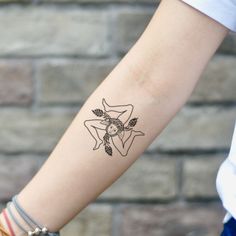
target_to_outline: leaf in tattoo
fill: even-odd
[[[112,156],[112,148],[108,145],[106,145],[105,148],[106,153],[111,156]]]
[[[130,120],[128,126],[133,127],[136,125],[137,121],[138,118],[134,118]]]
[[[127,156],[132,144],[137,136],[143,136],[145,135],[142,131],[134,130],[134,128],[137,124],[138,119],[137,117],[130,119],[133,112],[134,107],[132,104],[122,105],[109,105],[106,101],[104,97],[102,100],[103,109],[97,108],[91,111],[100,119],[95,119],[85,120],[84,123],[85,126],[96,142],[93,150],[98,150],[102,143],[105,148],[105,152],[110,156],[114,155],[113,154],[113,150],[111,146],[111,143],[122,156]],[[100,133],[98,130],[105,132],[102,138],[100,138]]]
[[[92,110],[95,115],[99,117],[102,117],[104,113],[103,112],[101,109],[94,109],[96,110]]]
[[[109,139],[110,137],[108,133],[105,133],[104,137],[103,135],[104,143],[109,143]]]

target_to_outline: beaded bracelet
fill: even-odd
[[[19,214],[25,221],[25,222],[33,228],[34,228],[34,231],[27,231],[28,236],[39,235],[41,235],[41,232],[43,235],[52,236],[58,236],[61,234],[58,232],[49,232],[47,228],[44,226],[42,226],[35,221],[32,217],[30,217],[20,205],[17,199],[17,195],[16,195],[12,197],[12,202]],[[34,224],[35,226],[35,227],[33,226]]]

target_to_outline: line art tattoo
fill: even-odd
[[[98,150],[103,143],[105,152],[112,157],[113,151],[112,147],[115,147],[122,156],[127,156],[128,153],[134,141],[135,137],[140,136],[146,135],[141,131],[134,130],[134,126],[137,124],[138,118],[136,117],[130,119],[134,108],[133,104],[121,105],[109,105],[106,101],[104,97],[102,100],[103,109],[99,109],[99,108],[92,110],[93,114],[101,118],[97,119],[84,120],[84,124],[85,126],[94,139],[95,141],[95,145],[92,150]],[[102,137],[101,133],[104,135]],[[99,129],[101,132],[98,132]]]

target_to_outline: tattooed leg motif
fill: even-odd
[[[102,118],[98,119],[85,120],[84,123],[85,126],[94,139],[96,143],[93,149],[94,150],[98,149],[102,143],[105,147],[105,150],[108,155],[112,156],[113,151],[109,141],[111,139],[113,145],[118,151],[122,156],[126,156],[131,146],[134,141],[135,137],[140,136],[146,135],[141,131],[137,131],[132,128],[136,125],[138,118],[134,118],[130,119],[134,108],[132,104],[122,105],[118,105],[112,106],[108,104],[104,98],[102,100],[103,110],[99,109],[92,110],[95,115]],[[98,130],[103,130],[105,134],[104,135],[102,140],[99,135]]]
[[[127,155],[130,148],[136,136],[144,136],[144,133],[140,131],[131,130],[130,133],[130,135],[125,141],[121,140],[119,136],[115,136],[111,138],[113,143],[113,144],[122,156],[126,156]]]
[[[105,130],[106,126],[103,124],[101,124],[101,121],[104,121],[100,119],[95,119],[93,120],[86,120],[84,123],[84,124],[89,131],[92,136],[95,140],[95,145],[93,149],[94,150],[98,149],[103,142],[103,141],[100,137],[98,133],[97,129],[100,129]]]
[[[103,106],[106,112],[111,112],[111,111],[120,113],[122,114],[120,114],[116,117],[123,122],[124,125],[130,118],[133,111],[133,105],[130,104],[126,105],[120,105],[114,106],[108,105],[104,98],[103,97],[102,102]]]

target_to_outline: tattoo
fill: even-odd
[[[94,139],[95,143],[93,150],[98,150],[103,143],[105,153],[112,157],[113,151],[112,147],[115,147],[119,153],[123,156],[127,155],[133,142],[134,142],[135,137],[140,136],[146,135],[140,131],[134,130],[134,126],[137,124],[138,118],[136,117],[130,119],[134,108],[133,104],[122,105],[118,105],[112,106],[108,104],[104,98],[102,100],[103,109],[96,109],[92,110],[93,114],[100,118],[96,119],[85,120],[84,123],[85,126]]]

